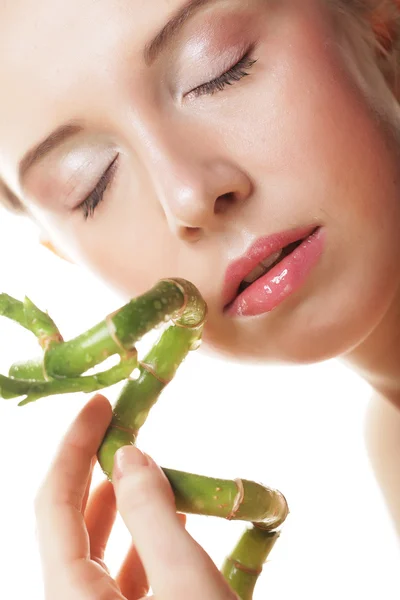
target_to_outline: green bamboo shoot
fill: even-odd
[[[5,399],[20,398],[19,407],[50,395],[77,392],[89,393],[103,389],[121,381],[127,380],[113,407],[113,417],[98,452],[98,460],[106,476],[111,479],[115,452],[122,446],[136,443],[139,432],[162,391],[174,377],[179,366],[188,354],[199,347],[207,315],[207,305],[194,284],[182,279],[166,279],[158,282],[151,290],[134,299],[90,329],[72,340],[66,342],[52,319],[26,298],[21,302],[6,294],[0,294],[0,314],[18,323],[36,336],[43,351],[43,356],[28,361],[12,364],[8,376],[0,375],[0,397]],[[219,517],[229,520],[242,520],[251,523],[222,567],[222,573],[241,600],[252,600],[255,585],[267,558],[279,536],[278,529],[288,516],[288,506],[285,498],[279,491],[244,479],[229,480],[212,478],[163,468],[174,492],[177,510],[181,512]],[[158,341],[143,359],[139,360],[135,345],[146,333],[162,325],[166,327]],[[120,362],[111,368],[91,375],[83,375],[89,370],[117,353]]]

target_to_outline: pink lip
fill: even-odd
[[[304,280],[317,261],[323,250],[324,230],[313,225],[259,239],[250,247],[245,256],[234,262],[227,268],[222,296],[224,312],[233,316],[253,316],[271,311],[289,295],[301,286]],[[304,240],[296,250],[286,257],[267,273],[252,284],[236,297],[241,282],[258,264],[282,248],[299,240]]]

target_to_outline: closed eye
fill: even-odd
[[[251,57],[253,49],[252,47],[240,60],[227,71],[220,76],[208,82],[197,87],[188,93],[187,96],[193,95],[197,97],[204,95],[211,95],[224,90],[225,86],[232,85],[249,75],[248,72],[258,60]]]
[[[111,163],[107,168],[99,180],[96,186],[88,196],[76,207],[72,210],[81,210],[84,214],[84,220],[86,221],[88,217],[93,215],[97,207],[103,199],[106,191],[113,179],[117,170],[119,154],[118,153]]]

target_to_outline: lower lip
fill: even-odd
[[[312,269],[318,262],[323,252],[325,239],[325,229],[319,228],[305,240],[289,255],[276,265],[273,269],[257,280],[242,292],[225,310],[226,314],[233,316],[255,316],[270,312],[278,306],[287,298],[302,286]]]

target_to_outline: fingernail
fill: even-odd
[[[114,457],[114,462],[113,479],[117,481],[134,470],[138,467],[150,466],[147,458],[137,447],[131,446],[122,446],[116,453]]]

